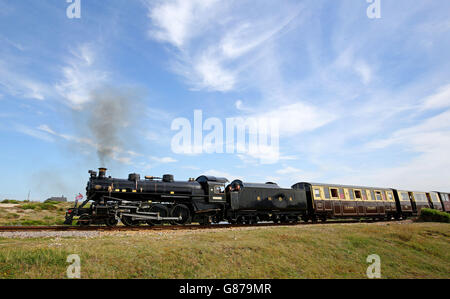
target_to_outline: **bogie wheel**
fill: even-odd
[[[85,227],[90,225],[92,221],[91,216],[87,214],[84,214],[80,216],[77,223],[80,227],[81,226]]]
[[[161,204],[153,204],[150,209],[150,212],[155,213],[159,213],[160,217],[168,217],[169,215],[169,211],[167,207]],[[151,220],[147,221],[147,224],[152,225],[161,225],[162,223],[162,221],[156,220]]]
[[[191,222],[191,214],[189,209],[186,205],[180,204],[174,207],[171,212],[171,217],[177,217],[181,218],[178,220],[174,220],[173,222],[178,225],[182,225],[187,224]]]
[[[118,224],[118,220],[114,217],[109,217],[111,218],[107,218],[105,222],[105,224],[109,227],[113,227],[117,225]]]

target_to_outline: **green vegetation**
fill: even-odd
[[[16,200],[10,200],[6,199],[4,200],[0,203],[7,204],[19,204],[20,202]]]
[[[366,261],[367,255],[376,254],[381,258],[381,278],[448,278],[450,271],[450,225],[442,223],[376,223],[374,224],[335,224],[299,226],[209,230],[200,231],[140,232],[105,232],[98,236],[89,238],[0,239],[0,277],[13,278],[65,278],[67,266],[65,260],[69,254],[78,254],[81,259],[81,278],[366,278],[366,270],[369,265]]]
[[[450,223],[450,214],[445,212],[443,212],[436,210],[426,208],[421,210],[421,214],[419,218],[419,221],[432,222],[439,222]]]
[[[57,203],[55,202],[48,202],[44,203],[30,203],[22,204],[21,207],[22,209],[26,210],[30,209],[39,211],[40,210],[57,210]]]
[[[62,225],[64,221],[65,213],[69,207],[73,207],[73,203],[48,202],[44,203],[40,202],[12,201],[8,200],[0,203],[0,225]]]

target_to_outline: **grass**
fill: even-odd
[[[0,204],[0,225],[6,226],[7,225],[62,225],[64,221],[66,211],[69,207],[73,207],[73,203],[69,203],[49,202],[45,203],[39,202],[29,202],[5,200]],[[14,204],[14,206],[2,206],[1,204]]]
[[[154,232],[105,233],[95,238],[0,239],[0,277],[13,278],[64,278],[68,264],[65,260],[69,254],[78,254],[81,258],[81,270],[82,278],[366,278],[366,271],[369,264],[365,262],[369,254],[378,254],[381,259],[381,270],[382,278],[450,278],[450,225],[439,223],[412,223],[406,224],[392,223],[388,225],[382,224],[336,224],[288,227],[270,227],[233,230]]]

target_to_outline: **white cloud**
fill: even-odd
[[[430,96],[424,99],[423,104],[423,109],[432,109],[449,107],[450,105],[450,84],[441,87],[437,92]]]
[[[170,157],[151,157],[151,159],[157,162],[165,164],[168,163],[172,163],[179,162],[175,159]]]
[[[78,109],[84,104],[89,101],[91,92],[107,81],[108,77],[108,73],[97,68],[95,62],[96,56],[91,45],[87,44],[83,44],[71,52],[72,56],[67,59],[67,65],[61,68],[63,79],[54,86],[58,92],[73,108]]]
[[[18,71],[15,66],[9,64],[8,62],[0,60],[0,88],[6,93],[15,96],[32,99],[40,100],[44,100],[49,93],[50,88],[47,85],[29,76]]]
[[[152,23],[150,34],[154,39],[172,44],[178,51],[172,63],[173,71],[184,77],[195,90],[203,89],[213,91],[227,92],[235,89],[239,80],[240,75],[250,64],[251,59],[240,61],[245,56],[259,49],[263,49],[264,44],[273,38],[299,15],[299,7],[291,7],[291,10],[278,13],[271,11],[266,11],[264,15],[251,18],[237,13],[238,8],[234,7],[237,3],[227,3],[215,0],[206,1],[194,0],[175,0],[171,1],[159,2],[155,5],[149,5],[149,17]]]
[[[258,114],[257,118],[262,118],[273,121],[278,121],[280,129],[280,136],[292,136],[300,133],[314,130],[323,126],[337,119],[338,115],[333,113],[305,103],[298,102],[293,104],[283,106],[273,109],[269,112]]]
[[[16,131],[29,136],[48,142],[54,142],[54,139],[46,134],[45,134],[38,129],[38,130],[29,127],[24,125],[16,125],[15,128]]]
[[[290,166],[285,167],[276,171],[277,174],[286,175],[293,174],[297,174],[301,172],[301,170]]]
[[[218,0],[170,0],[168,1],[159,1],[155,6],[149,1],[149,16],[154,26],[150,31],[150,35],[154,38],[161,41],[168,42],[177,47],[183,47],[186,42],[200,32],[203,24],[205,16],[211,17],[211,11],[208,9]]]

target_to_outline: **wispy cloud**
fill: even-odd
[[[109,74],[96,65],[96,61],[97,55],[90,44],[81,45],[71,52],[71,56],[66,59],[66,65],[61,68],[63,79],[58,82],[55,86],[55,88],[60,95],[65,99],[70,106],[76,109],[80,109],[82,105],[90,100],[90,95],[92,91],[107,82]]]
[[[0,90],[12,96],[38,100],[44,100],[51,92],[49,86],[42,82],[23,73],[21,73],[16,70],[16,66],[12,65],[9,63],[0,59]]]
[[[275,37],[300,13],[299,7],[290,7],[289,14],[276,14],[272,11],[266,11],[264,17],[259,16],[249,19],[247,14],[244,18],[233,10],[233,16],[229,15],[233,8],[233,3],[226,3],[213,0],[207,1],[189,0],[161,1],[149,7],[149,14],[152,24],[150,35],[157,40],[169,43],[175,47],[178,51],[172,63],[172,69],[180,75],[184,76],[193,89],[225,92],[235,89],[238,84],[241,72],[248,66],[249,62],[243,63],[242,58],[262,48],[266,42]]]
[[[430,109],[445,108],[450,106],[450,84],[446,84],[448,85],[443,86],[435,93],[424,99],[423,104],[423,109]]]

